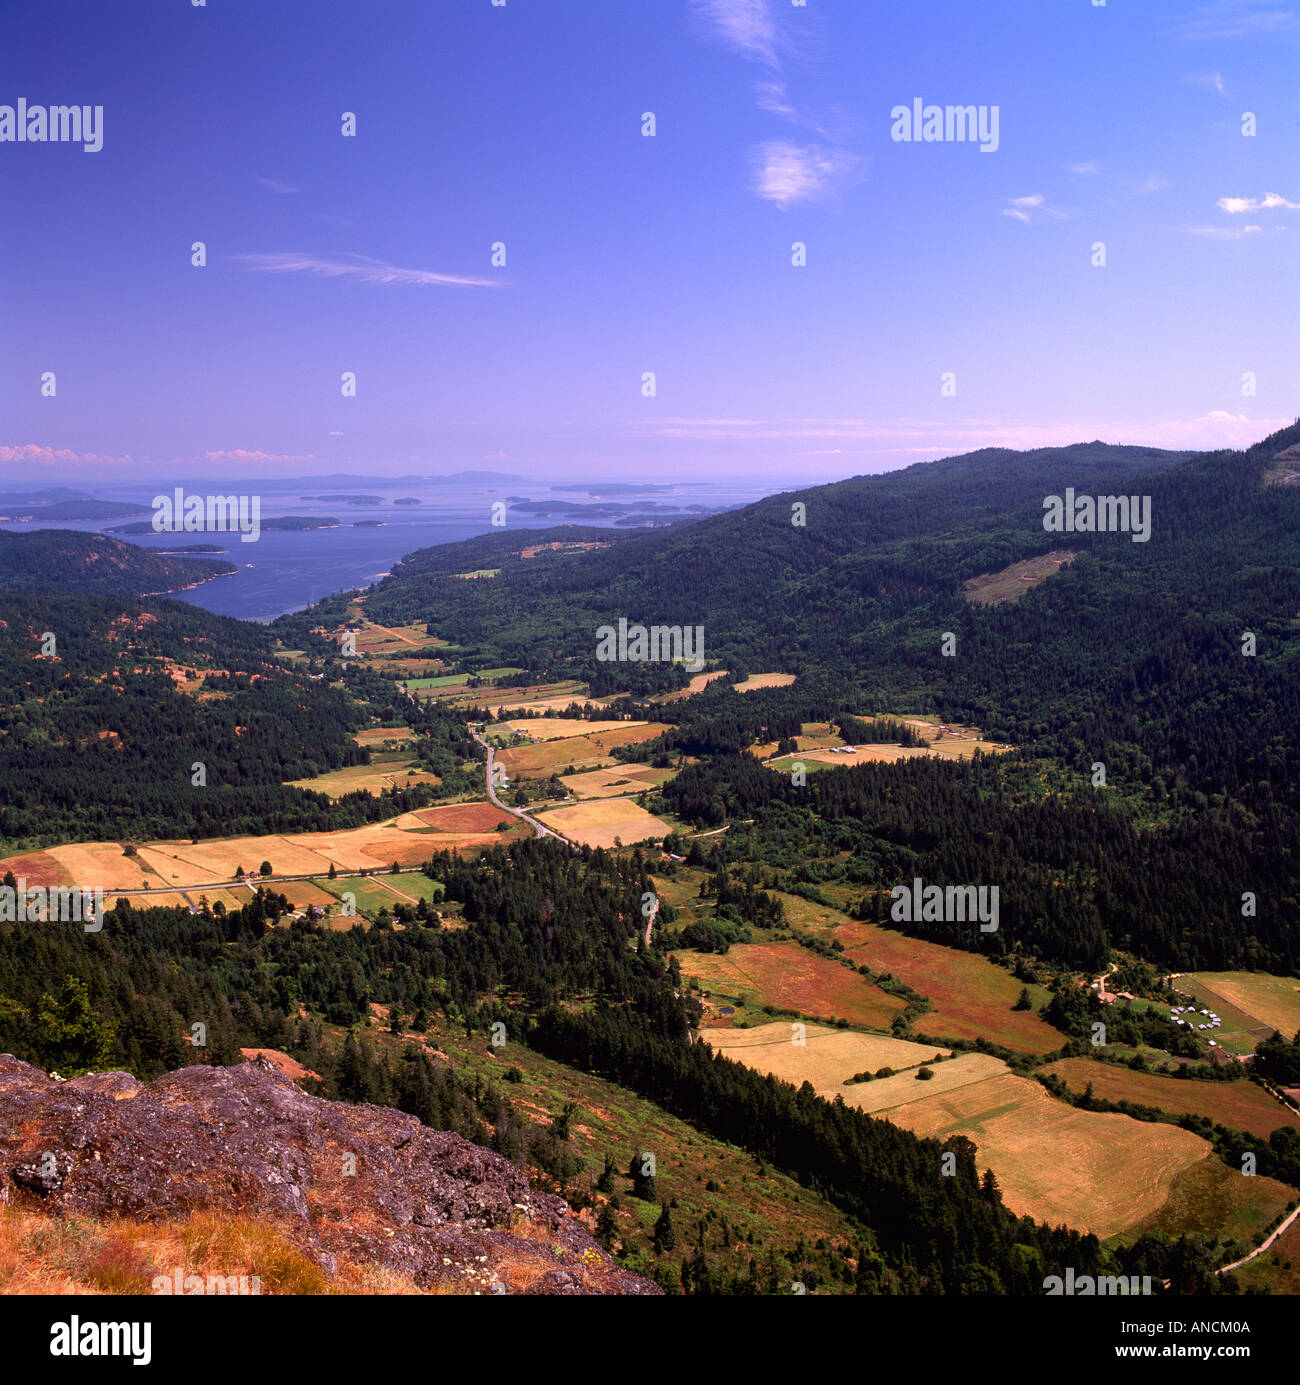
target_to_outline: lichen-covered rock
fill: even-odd
[[[622,1269],[599,1247],[562,1198],[532,1190],[523,1172],[507,1160],[456,1135],[427,1129],[411,1116],[383,1107],[332,1102],[310,1096],[265,1057],[230,1068],[191,1065],[143,1085],[125,1073],[98,1074],[62,1082],[8,1055],[0,1055],[0,1193],[6,1203],[22,1198],[55,1214],[173,1220],[199,1208],[272,1220],[331,1274],[339,1259],[383,1265],[427,1288],[437,1285],[466,1291],[559,1294],[657,1294],[659,1287]]]

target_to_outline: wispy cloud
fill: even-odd
[[[1183,38],[1218,40],[1300,34],[1300,15],[1294,7],[1276,0],[1214,0],[1200,6],[1174,22],[1174,32]]]
[[[1144,194],[1154,193],[1168,189],[1171,185],[1170,180],[1159,174],[1149,174],[1138,186],[1138,192]]]
[[[1262,228],[1256,224],[1239,227],[1200,226],[1187,228],[1190,234],[1201,236],[1207,238],[1223,240],[1238,240],[1260,232]]]
[[[279,194],[295,194],[302,191],[301,187],[273,179],[257,176],[255,181],[271,192]]]
[[[1089,161],[1077,163],[1067,163],[1065,166],[1069,172],[1079,176],[1088,176],[1095,175],[1098,170],[1095,160],[1089,160]]]
[[[1108,442],[1195,449],[1247,446],[1294,420],[1249,417],[1218,410],[1190,419],[1100,421],[1096,418],[1047,424],[975,417],[934,419],[801,418],[783,419],[667,419],[656,425],[640,424],[632,431],[647,435],[699,441],[822,441],[829,444],[842,440],[858,446],[828,446],[795,450],[791,456],[863,455],[869,453],[899,453],[941,456],[991,446],[1026,448],[1068,445],[1096,437]]]
[[[1025,223],[1030,223],[1046,220],[1061,220],[1067,217],[1067,213],[1047,205],[1044,195],[1040,193],[1036,193],[1011,199],[1009,205],[1001,210],[1003,215]]]
[[[770,201],[783,210],[798,203],[823,199],[832,196],[851,182],[861,169],[861,160],[845,151],[818,144],[800,146],[787,141],[769,141],[754,150],[756,165],[755,190],[760,197]]]
[[[257,463],[315,461],[315,454],[275,454],[257,450],[232,449],[234,450],[216,450],[204,451],[203,460],[211,462]]]
[[[1216,91],[1220,96],[1226,96],[1225,86],[1221,72],[1216,71],[1208,73],[1192,73],[1186,74],[1183,80],[1192,85],[1199,86]]]
[[[1222,210],[1231,214],[1240,214],[1265,210],[1270,210],[1280,207],[1300,211],[1300,203],[1290,201],[1275,193],[1269,192],[1263,199],[1226,197],[1219,199],[1216,205]]]
[[[337,260],[302,254],[242,254],[234,258],[252,271],[270,273],[305,273],[327,278],[342,278],[379,285],[455,286],[498,287],[502,281],[449,275],[426,270],[399,267],[361,255],[350,255],[347,260]]]
[[[754,170],[753,191],[782,210],[799,203],[829,198],[856,180],[865,166],[862,159],[848,151],[826,126],[836,122],[816,118],[801,109],[790,94],[783,63],[795,47],[791,27],[779,21],[772,0],[691,0],[691,12],[697,31],[764,70],[755,83],[755,104],[760,111],[778,117],[816,139],[799,145],[789,140],[770,140],[750,148],[750,158]]]
[[[779,39],[776,23],[766,0],[694,0],[694,13],[701,28],[747,59],[775,68],[779,66],[778,49]]]

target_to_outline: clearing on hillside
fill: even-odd
[[[661,839],[675,829],[671,824],[639,807],[632,799],[621,798],[609,800],[595,800],[557,808],[536,815],[540,822],[581,845],[610,848],[616,846],[616,839],[627,845],[650,838]]]
[[[822,956],[791,941],[731,945],[726,954],[680,951],[676,953],[683,979],[698,980],[703,989],[733,998],[746,994],[755,1002],[828,1020],[842,1019],[868,1028],[886,1028],[905,1004],[901,998],[891,995],[836,961]]]
[[[1288,1110],[1261,1088],[1249,1080],[1227,1081],[1185,1079],[1140,1072],[1087,1058],[1069,1058],[1046,1066],[1041,1071],[1060,1076],[1072,1092],[1082,1094],[1091,1083],[1095,1097],[1114,1102],[1127,1101],[1140,1105],[1155,1107],[1174,1115],[1195,1114],[1266,1139],[1277,1128],[1287,1126],[1300,1131],[1300,1116]]]
[[[895,1039],[891,1037],[830,1028],[809,1024],[800,1026],[786,1021],[778,1021],[748,1029],[710,1029],[701,1031],[701,1038],[715,1051],[758,1071],[798,1085],[808,1081],[821,1095],[849,1097],[857,1088],[844,1086],[844,1079],[861,1071],[874,1071],[886,1065],[895,1069],[914,1068],[933,1059],[936,1054],[946,1056],[951,1050]],[[805,1041],[802,1045],[792,1041],[802,1028]],[[922,1089],[927,1084],[917,1082],[913,1074],[906,1079]]]
[[[979,605],[998,605],[1006,602],[1019,600],[1033,588],[1057,573],[1077,556],[1076,551],[1054,550],[1048,553],[1019,561],[997,572],[980,575],[963,582],[962,593],[967,601]]]
[[[1197,972],[1191,974],[1206,990],[1262,1024],[1271,1026],[1290,1039],[1300,1030],[1300,978],[1273,975],[1263,972]]]
[[[1018,1052],[1040,1055],[1062,1047],[1066,1037],[1032,1011],[1013,1011],[1023,985],[1010,972],[975,953],[949,948],[875,925],[849,920],[843,913],[788,894],[781,895],[789,925],[844,944],[845,956],[854,963],[868,966],[877,975],[891,974],[931,1000],[932,1010],[917,1017],[912,1029],[921,1036],[975,1040],[982,1037]]]
[[[561,783],[580,799],[636,794],[657,787],[675,776],[675,770],[632,764],[612,766],[562,777]]]
[[[1039,1083],[1007,1072],[882,1112],[883,1117],[923,1137],[942,1139],[960,1133],[977,1143],[977,1166],[994,1170],[1008,1208],[1048,1225],[1063,1224],[1104,1239],[1155,1213],[1166,1203],[1178,1174],[1211,1154],[1210,1144],[1192,1133],[1161,1123],[1143,1123],[1123,1115],[1080,1111],[1052,1098]],[[914,1083],[922,1093],[930,1084]]]

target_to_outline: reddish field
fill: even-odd
[[[506,821],[513,826],[517,825],[517,820],[488,802],[473,802],[441,806],[417,811],[415,815],[420,821],[440,831],[452,833],[480,833],[493,832],[500,821]]]
[[[1070,1058],[1048,1065],[1042,1071],[1059,1075],[1074,1092],[1082,1093],[1091,1082],[1095,1096],[1111,1101],[1127,1100],[1140,1105],[1154,1106],[1175,1115],[1192,1114],[1204,1116],[1223,1125],[1265,1138],[1281,1125],[1300,1129],[1300,1119],[1249,1080],[1222,1082],[1172,1078],[1135,1071],[1086,1058]]]
[[[63,868],[57,860],[47,852],[40,851],[9,858],[3,862],[4,870],[11,871],[17,879],[26,881],[27,887],[72,884],[69,872]]]
[[[1065,1036],[1029,1011],[1012,1011],[1022,985],[1010,973],[976,954],[951,949],[873,925],[848,921],[834,929],[834,937],[843,943],[847,957],[877,973],[890,973],[930,999],[934,1008],[916,1020],[913,1029],[921,1036],[975,1039],[982,1037],[1008,1048],[1031,1054],[1050,1052],[1065,1043]]]
[[[882,991],[847,968],[791,942],[733,945],[725,955],[684,952],[676,953],[683,977],[697,977],[705,988],[734,994],[747,991],[759,1004],[767,1004],[822,1019],[841,1018],[866,1027],[886,1028],[905,1002]]]

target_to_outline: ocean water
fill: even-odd
[[[157,551],[191,543],[213,543],[224,549],[219,558],[238,565],[238,571],[173,596],[216,613],[261,622],[301,609],[336,591],[368,587],[387,574],[403,556],[418,549],[484,534],[548,528],[572,522],[621,529],[612,520],[525,515],[510,511],[506,530],[492,527],[492,503],[513,496],[539,500],[630,504],[645,500],[664,506],[703,506],[715,511],[749,503],[784,487],[737,481],[667,485],[664,492],[643,497],[599,492],[555,491],[546,483],[425,482],[405,480],[319,484],[297,481],[186,484],[186,494],[260,494],[262,522],[274,516],[296,515],[338,518],[339,527],[310,530],[262,530],[256,542],[243,542],[238,534],[118,534],[114,537]],[[4,523],[0,527],[16,532],[58,528],[107,533],[132,520],[149,520],[149,513],[120,519],[47,523]],[[150,505],[155,494],[168,488],[140,484],[84,486],[98,498]],[[360,505],[314,498],[324,494],[376,495],[381,503]],[[420,505],[396,505],[397,497],[419,498]],[[380,521],[383,527],[357,526],[358,521]]]

